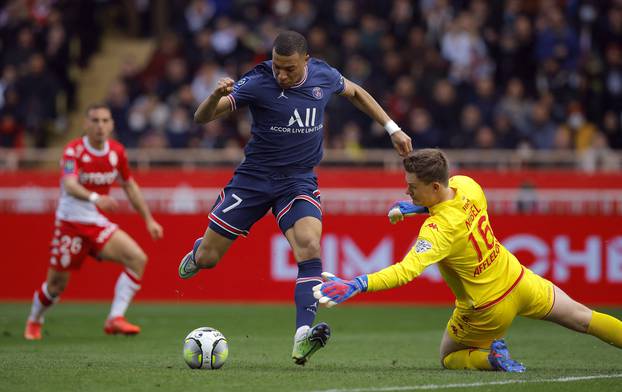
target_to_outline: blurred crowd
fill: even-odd
[[[48,145],[52,134],[65,132],[67,115],[75,106],[75,98],[76,86],[70,74],[72,64],[81,67],[87,66],[89,58],[99,49],[99,39],[102,31],[94,20],[99,8],[96,2],[77,0],[12,0],[4,2],[0,9],[0,147],[20,147],[24,145],[26,137],[34,147],[44,147]],[[70,47],[73,39],[79,37],[74,48]]]
[[[250,136],[250,119],[247,110],[203,126],[192,123],[193,111],[213,90],[218,79],[227,76],[237,79],[259,62],[270,58],[271,43],[280,29],[296,29],[308,38],[311,55],[326,61],[369,91],[412,138],[416,148],[433,146],[457,149],[510,149],[575,150],[622,149],[622,0],[599,1],[563,0],[419,0],[270,0],[179,0],[167,10],[168,33],[160,35],[157,47],[145,67],[138,67],[135,59],[127,58],[117,80],[110,86],[106,100],[112,107],[118,138],[129,147],[169,147],[242,148]],[[7,116],[28,132],[39,133],[34,123],[55,119],[53,96],[62,90],[70,103],[74,88],[67,77],[63,46],[76,29],[69,26],[71,13],[57,13],[53,6],[42,21],[31,15],[26,27],[16,27],[6,7],[0,15],[2,58],[0,142],[6,146]],[[390,140],[382,129],[344,99],[333,99],[326,112],[325,142],[327,148],[345,149],[355,154],[366,148],[390,148]],[[146,13],[155,0],[139,0]],[[142,33],[149,35],[148,18],[143,18]]]

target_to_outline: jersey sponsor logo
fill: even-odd
[[[418,239],[415,245],[415,249],[416,253],[423,253],[428,251],[433,248],[432,247],[432,243],[424,239]]]
[[[288,99],[288,97],[284,94],[284,90],[283,89],[278,97],[277,95],[277,99],[284,98],[284,99]]]
[[[303,121],[296,107],[293,114],[289,120],[288,126],[292,126],[295,122],[299,127],[307,127],[311,126],[311,127],[315,126],[316,112],[316,108],[305,108],[305,121]]]
[[[116,178],[118,173],[116,169],[110,172],[83,172],[79,174],[80,183],[84,184],[103,185],[110,185],[114,182]]]
[[[315,98],[319,100],[323,97],[323,92],[321,88],[319,87],[315,87],[312,89],[312,93]]]
[[[438,226],[434,223],[430,223],[427,225],[426,226],[431,228],[431,229],[439,231],[438,230]]]
[[[74,172],[75,166],[75,162],[73,159],[69,159],[64,162],[64,166],[63,170],[65,174],[70,174]]]

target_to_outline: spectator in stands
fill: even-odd
[[[521,81],[526,85],[528,90],[532,90],[537,67],[534,56],[534,46],[533,29],[530,19],[524,15],[516,14],[518,15],[506,15],[508,22],[501,32],[500,30],[499,51],[496,60],[496,82],[506,85],[510,79],[515,78]],[[517,1],[510,1],[505,4],[518,3]]]
[[[157,94],[162,101],[165,101],[180,88],[185,84],[189,82],[187,71],[186,61],[181,58],[176,58],[166,63],[165,76],[158,80],[156,90]]]
[[[550,117],[550,110],[546,105],[540,104],[536,104],[532,107],[529,125],[530,131],[528,135],[531,145],[537,149],[551,149],[554,145],[556,131],[556,127]]]
[[[4,65],[10,65],[14,66],[19,70],[26,69],[28,68],[28,64],[31,58],[37,51],[34,34],[30,26],[25,26],[19,30],[16,42],[7,42],[8,49],[5,55],[3,55]]]
[[[526,137],[529,133],[529,119],[532,103],[525,95],[524,86],[521,80],[517,78],[511,78],[507,84],[505,94],[501,99],[497,109],[500,112],[508,116],[512,125],[519,133],[521,137]]]
[[[483,125],[476,130],[474,143],[471,144],[471,147],[478,149],[492,149],[497,147],[497,142],[496,137],[491,127],[487,126],[488,125]]]
[[[6,65],[3,70],[0,79],[0,108],[4,108],[6,100],[5,94],[10,88],[14,87],[15,83],[17,80],[17,71],[16,66]]]
[[[23,146],[24,127],[16,115],[16,111],[12,109],[17,99],[16,91],[12,90],[7,90],[7,98],[4,106],[0,110],[0,147],[17,148]]]
[[[140,74],[140,78],[143,86],[143,88],[153,85],[165,75],[167,63],[172,60],[181,57],[181,52],[179,40],[174,34],[168,33],[163,36],[157,48],[152,55],[147,64]]]
[[[216,62],[210,61],[202,64],[192,82],[192,92],[195,102],[201,102],[209,96],[217,84],[218,80],[226,76],[223,71]]]
[[[603,80],[605,88],[605,108],[620,112],[622,109],[622,41],[620,41],[615,44],[610,44],[607,48],[605,55],[605,72],[603,76]]]
[[[452,135],[449,141],[451,148],[472,148],[476,142],[477,131],[485,125],[482,116],[482,114],[478,107],[472,104],[467,104],[463,109],[460,116],[460,124],[458,132]]]
[[[621,125],[622,117],[622,113],[609,110],[604,115],[602,122],[601,128],[605,136],[607,137],[609,146],[613,149],[622,149],[622,129]]]
[[[505,113],[499,111],[494,115],[493,127],[497,142],[497,148],[504,149],[514,149],[518,147],[520,140],[519,133],[515,127],[514,128],[509,116]]]
[[[138,145],[137,134],[131,131],[129,123],[130,103],[130,98],[128,94],[126,83],[119,79],[118,79],[109,87],[106,103],[110,110],[112,118],[115,124],[115,136],[123,145],[129,148],[134,148]]]
[[[416,89],[414,81],[411,77],[406,76],[402,76],[397,80],[394,94],[389,94],[388,100],[388,110],[394,114],[393,118],[400,123],[405,122],[409,114],[412,110],[412,107],[418,103],[415,95]]]
[[[429,112],[422,107],[418,107],[411,111],[410,113],[407,130],[413,137],[415,147],[419,149],[422,148],[429,148],[438,146],[440,143],[441,135],[438,129],[434,127]]]
[[[60,88],[67,94],[66,101],[69,109],[73,109],[75,104],[75,85],[70,76],[70,67],[67,65],[70,64],[70,46],[65,26],[62,23],[62,17],[59,10],[51,10],[47,22],[47,27],[45,31],[45,43],[44,54],[47,60],[49,69],[55,76],[58,81]]]
[[[573,140],[571,132],[569,128],[565,126],[559,126],[556,130],[553,145],[553,149],[560,150],[572,150],[574,146],[573,145]]]
[[[592,147],[599,132],[595,125],[587,121],[581,107],[577,102],[573,102],[569,107],[568,112],[568,118],[565,127],[568,128],[574,141],[574,146],[578,151],[582,151]]]
[[[597,34],[594,40],[596,45],[600,49],[600,53],[605,53],[610,45],[622,42],[622,7],[618,6],[611,6],[608,10],[604,10],[606,13],[606,20],[597,26],[601,27],[597,30]]]
[[[478,108],[482,116],[483,121],[488,124],[492,123],[494,112],[498,102],[498,98],[496,94],[494,83],[492,78],[488,77],[478,79],[474,84],[475,88],[473,96],[469,101]]]
[[[454,87],[446,80],[440,80],[435,84],[433,95],[428,105],[430,114],[433,120],[434,126],[438,128],[441,134],[441,147],[450,146],[450,140],[456,136],[458,128],[458,121],[461,109],[461,105],[458,101]]]
[[[33,139],[35,147],[46,147],[48,143],[48,133],[52,125],[52,121],[56,118],[56,101],[59,90],[58,82],[52,74],[47,70],[45,59],[41,53],[35,53],[30,57],[27,69],[27,73],[18,79],[16,86],[19,101],[17,110],[21,113],[25,121],[26,130]]]
[[[483,40],[477,28],[473,15],[468,12],[462,12],[453,22],[450,28],[444,35],[441,42],[442,54],[451,63],[450,74],[450,78],[454,83],[472,82],[480,78],[489,76],[493,70],[488,59],[487,49]]]
[[[203,0],[193,0],[185,7],[184,14],[184,24],[183,28],[186,33],[194,34],[204,29],[206,26],[214,16],[216,11],[216,8],[213,1]]]
[[[166,125],[165,131],[169,147],[174,148],[184,148],[188,146],[191,135],[192,125],[190,114],[187,108],[180,106],[174,108]]]
[[[581,103],[585,122],[602,125],[608,111],[622,113],[622,7],[615,2],[568,4],[550,1],[536,2],[505,0],[501,2],[430,0],[416,2],[393,0],[386,2],[341,0],[246,2],[242,8],[235,3],[212,0],[182,0],[178,8],[167,4],[172,33],[161,35],[156,49],[144,68],[139,70],[134,59],[126,59],[118,77],[124,81],[129,108],[156,92],[169,114],[181,105],[191,113],[210,85],[209,72],[237,78],[259,62],[269,58],[272,42],[279,31],[290,26],[307,33],[315,57],[323,59],[343,70],[345,75],[383,100],[393,116],[408,121],[413,106],[426,105],[434,129],[441,134],[440,147],[451,147],[450,139],[457,130],[460,115],[467,104],[475,104],[481,112],[484,124],[492,127],[496,145],[512,148],[531,137],[531,107],[535,100],[545,100],[554,129],[567,122],[569,104],[575,100]],[[87,8],[87,1],[71,7],[72,2],[56,1],[46,12],[35,12],[29,2],[12,0],[0,7],[1,74],[12,64],[22,64],[34,53],[42,53],[48,73],[56,79],[58,109],[50,120],[55,121],[71,103],[75,88],[69,74],[72,61],[87,66],[89,56],[98,49],[101,32],[100,20],[94,16],[115,2],[98,2],[93,10]],[[378,136],[372,124],[350,107],[332,101],[326,111],[335,123],[329,130],[339,135],[347,122],[354,121],[360,129],[363,147],[390,147],[383,140],[377,145],[372,142]],[[246,140],[242,112],[228,120],[226,137],[236,138],[234,146]],[[19,109],[23,110],[33,91],[15,90]],[[139,124],[134,110],[127,110],[125,123],[130,124]],[[609,128],[606,138],[614,149],[619,135]],[[80,52],[75,55],[68,50],[68,43],[78,38]],[[168,116],[157,130],[165,144]],[[181,69],[180,63],[185,63],[185,77],[170,77]],[[503,113],[511,121],[497,123],[498,113]],[[23,113],[13,112],[13,117],[23,122]],[[132,131],[136,143],[144,133]],[[21,80],[29,67],[18,68]],[[121,115],[114,113],[117,125],[122,124]],[[0,82],[0,93],[7,88],[3,78]],[[194,143],[200,131],[187,141]]]

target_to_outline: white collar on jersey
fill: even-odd
[[[102,156],[107,155],[110,149],[109,143],[110,142],[106,141],[103,149],[101,150],[97,149],[90,145],[89,141],[87,136],[83,136],[82,140],[85,147],[88,152],[93,155],[98,156]]]
[[[301,81],[290,87],[288,89],[296,88],[302,86],[305,82],[308,76],[308,67],[309,66],[305,65],[303,79],[302,77]],[[276,81],[277,79],[276,75],[273,68],[273,76]],[[278,80],[277,83],[278,85]]]

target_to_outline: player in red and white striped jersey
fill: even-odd
[[[79,269],[87,256],[119,262],[125,266],[117,281],[111,310],[104,327],[106,334],[138,334],[141,328],[130,323],[123,316],[134,295],[140,288],[147,257],[140,247],[129,235],[107,219],[102,213],[111,212],[117,209],[118,203],[109,193],[112,184],[118,180],[133,206],[144,219],[148,231],[153,239],[160,239],[163,235],[163,228],[153,218],[138,186],[131,176],[124,146],[110,138],[114,125],[109,108],[104,105],[92,105],[86,112],[86,133],[83,137],[73,140],[65,147],[62,159],[61,194],[57,209],[47,278],[35,292],[30,315],[27,320],[24,337],[29,340],[41,339],[41,329],[46,311],[58,301],[68,282],[72,271]]]

